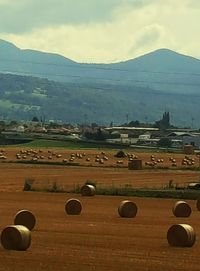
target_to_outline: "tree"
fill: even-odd
[[[32,119],[32,122],[39,122],[39,120],[35,115]]]
[[[97,131],[95,139],[96,140],[102,141],[108,138],[109,136],[109,132],[105,131],[104,129],[98,128]]]
[[[171,147],[172,143],[171,139],[167,138],[162,138],[157,142],[157,146],[160,147],[168,147],[166,148]]]
[[[169,112],[164,112],[162,119],[158,121],[156,121],[154,127],[156,127],[160,129],[167,129],[171,127],[170,122],[170,117]]]
[[[140,123],[137,119],[136,121],[130,121],[128,124],[129,127],[140,127]]]

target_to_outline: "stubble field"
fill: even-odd
[[[193,211],[189,218],[174,218],[171,209],[176,200],[109,196],[97,196],[88,198],[73,194],[59,193],[23,192],[24,179],[33,178],[41,184],[55,181],[69,189],[78,184],[82,184],[88,179],[96,181],[97,185],[116,186],[130,184],[134,187],[162,187],[168,184],[170,179],[179,184],[184,185],[199,178],[199,172],[191,170],[180,170],[146,169],[139,171],[132,171],[123,166],[109,167],[102,165],[91,167],[36,165],[8,163],[0,163],[0,189],[1,193],[0,202],[1,209],[0,226],[1,231],[5,226],[12,224],[15,213],[21,209],[28,209],[35,214],[37,221],[36,226],[32,232],[32,243],[28,251],[9,251],[0,246],[0,270],[105,270],[113,271],[124,270],[200,270],[198,257],[200,252],[199,238],[200,230],[200,213],[196,210],[195,201],[188,201]],[[169,246],[166,237],[167,231],[170,226],[177,223],[189,223],[197,233],[197,240],[193,248],[174,248]],[[132,200],[138,205],[138,213],[136,217],[130,219],[120,218],[117,211],[119,203],[126,198]],[[66,200],[73,197],[80,199],[83,207],[82,213],[78,216],[70,216],[66,214],[64,208]],[[17,149],[6,149],[7,160],[14,160]],[[115,159],[112,153],[107,153],[111,164],[114,164]],[[149,159],[150,154],[140,154],[141,159]],[[95,158],[97,153],[93,151],[89,151],[88,155]],[[184,155],[177,155],[176,159],[180,162]],[[167,164],[169,157],[164,157]],[[62,154],[68,156],[64,150]]]

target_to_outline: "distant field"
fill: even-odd
[[[181,162],[185,154],[173,154],[173,159],[175,159],[178,168],[174,167],[171,162],[172,154],[164,153],[154,153],[155,160],[163,158],[163,163],[158,163],[153,169],[144,163],[150,160],[150,153],[142,152],[131,152],[130,154],[135,155],[143,161],[143,170],[128,170],[128,157],[120,158],[114,157],[118,150],[110,149],[81,149],[77,150],[68,148],[60,147],[33,148],[25,147],[19,147],[9,147],[1,149],[6,159],[0,159],[0,167],[1,173],[0,178],[1,188],[5,191],[22,191],[25,179],[30,178],[36,181],[37,186],[46,186],[55,182],[62,187],[64,191],[70,191],[78,185],[82,185],[88,180],[92,180],[100,187],[122,187],[143,188],[160,189],[169,187],[170,184],[177,187],[186,187],[191,182],[196,182],[200,179],[199,160],[195,155],[191,156],[194,161],[194,165],[188,166],[182,166]],[[17,159],[17,155],[20,155],[20,159]],[[70,160],[73,154],[73,161]],[[32,159],[37,159],[36,162]]]
[[[40,148],[44,147],[45,148],[60,148],[75,149],[79,150],[80,149],[118,149],[132,149],[129,147],[116,144],[108,144],[88,142],[79,141],[71,140],[49,140],[41,139],[37,139],[28,143],[16,145],[14,146],[13,144],[13,147],[22,147]]]

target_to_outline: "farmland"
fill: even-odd
[[[185,186],[189,183],[199,179],[199,171],[195,170],[199,162],[198,157],[192,155],[195,163],[188,168],[181,164],[185,154],[170,154],[154,153],[156,159],[163,158],[164,162],[152,168],[146,165],[143,170],[134,171],[128,169],[128,158],[115,158],[116,150],[106,150],[104,155],[101,150],[84,150],[85,154],[82,158],[77,157],[75,151],[63,149],[47,148],[41,148],[39,155],[44,157],[38,161],[48,161],[48,164],[30,164],[25,162],[32,159],[31,155],[26,155],[25,159],[17,159],[16,154],[20,152],[19,148],[2,148],[7,159],[1,159],[0,168],[1,213],[0,226],[1,230],[6,226],[12,224],[15,213],[21,209],[28,209],[35,214],[37,221],[36,226],[32,233],[32,243],[30,248],[25,252],[13,251],[8,251],[0,247],[0,259],[1,263],[0,270],[91,270],[156,270],[199,270],[198,256],[200,252],[199,242],[200,214],[197,210],[195,200],[187,200],[193,211],[191,216],[187,218],[177,218],[173,216],[171,209],[176,199],[160,199],[148,198],[109,196],[82,197],[76,194],[65,193],[23,192],[23,188],[25,179],[34,179],[38,186],[46,185],[55,182],[67,190],[73,189],[75,185],[82,185],[87,180],[94,180],[97,186],[117,186],[130,185],[137,188],[162,188],[168,185],[170,180],[181,186]],[[168,245],[166,235],[168,228],[174,223],[188,223],[196,230],[197,240],[194,246],[190,248],[173,248]],[[136,217],[127,219],[118,217],[117,209],[121,201],[128,198],[138,205],[138,213]],[[82,213],[78,216],[70,216],[65,213],[64,207],[67,200],[72,197],[81,200],[83,208]],[[75,153],[75,161],[70,162],[80,164],[75,166],[63,163],[63,159],[70,159],[71,153]],[[134,154],[145,162],[150,160],[150,153],[140,153]],[[95,161],[97,155],[109,157],[103,164]],[[170,159],[172,155],[176,160],[177,168],[172,167]],[[50,164],[52,160],[61,163],[57,165]],[[48,155],[55,153],[52,159],[48,159]],[[83,154],[83,150],[76,153]],[[59,153],[62,157],[55,157]],[[123,159],[123,163],[116,162]],[[29,149],[24,147],[23,152]],[[90,157],[90,161],[85,160]]]

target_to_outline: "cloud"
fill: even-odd
[[[13,42],[20,48],[28,48],[51,52],[58,53],[79,62],[115,62],[133,58],[138,56],[160,48],[168,48],[183,53],[195,56],[199,56],[199,48],[200,38],[198,34],[198,29],[200,21],[200,17],[199,10],[192,7],[198,1],[190,0],[175,1],[173,0],[126,0],[87,0],[81,1],[76,0],[60,1],[48,0],[39,2],[39,0],[18,0],[16,5],[15,3],[10,12],[16,15],[15,20],[4,28],[2,24],[2,18],[0,15],[0,38]],[[21,19],[16,16],[20,16],[22,9],[24,11]],[[14,24],[16,24],[16,29],[14,32]],[[20,22],[15,21],[17,17]],[[10,1],[6,1],[8,6]],[[0,0],[0,4],[4,2]],[[6,21],[8,24],[9,18]]]
[[[130,49],[129,51],[130,53],[135,51],[136,50],[144,50],[144,48],[148,48],[154,46],[161,40],[162,40],[163,36],[165,36],[165,30],[160,26],[155,24],[144,27],[139,33],[137,33],[136,37],[133,38],[133,45]]]
[[[99,22],[106,21],[112,19],[112,13],[115,8],[120,4],[120,0],[83,0],[47,0],[43,1],[39,0],[18,0],[13,2],[4,0],[0,0],[0,5],[3,5],[5,7],[0,9],[0,32],[21,33],[30,31],[40,27],[46,27],[65,24],[70,24],[77,25],[81,24]]]

